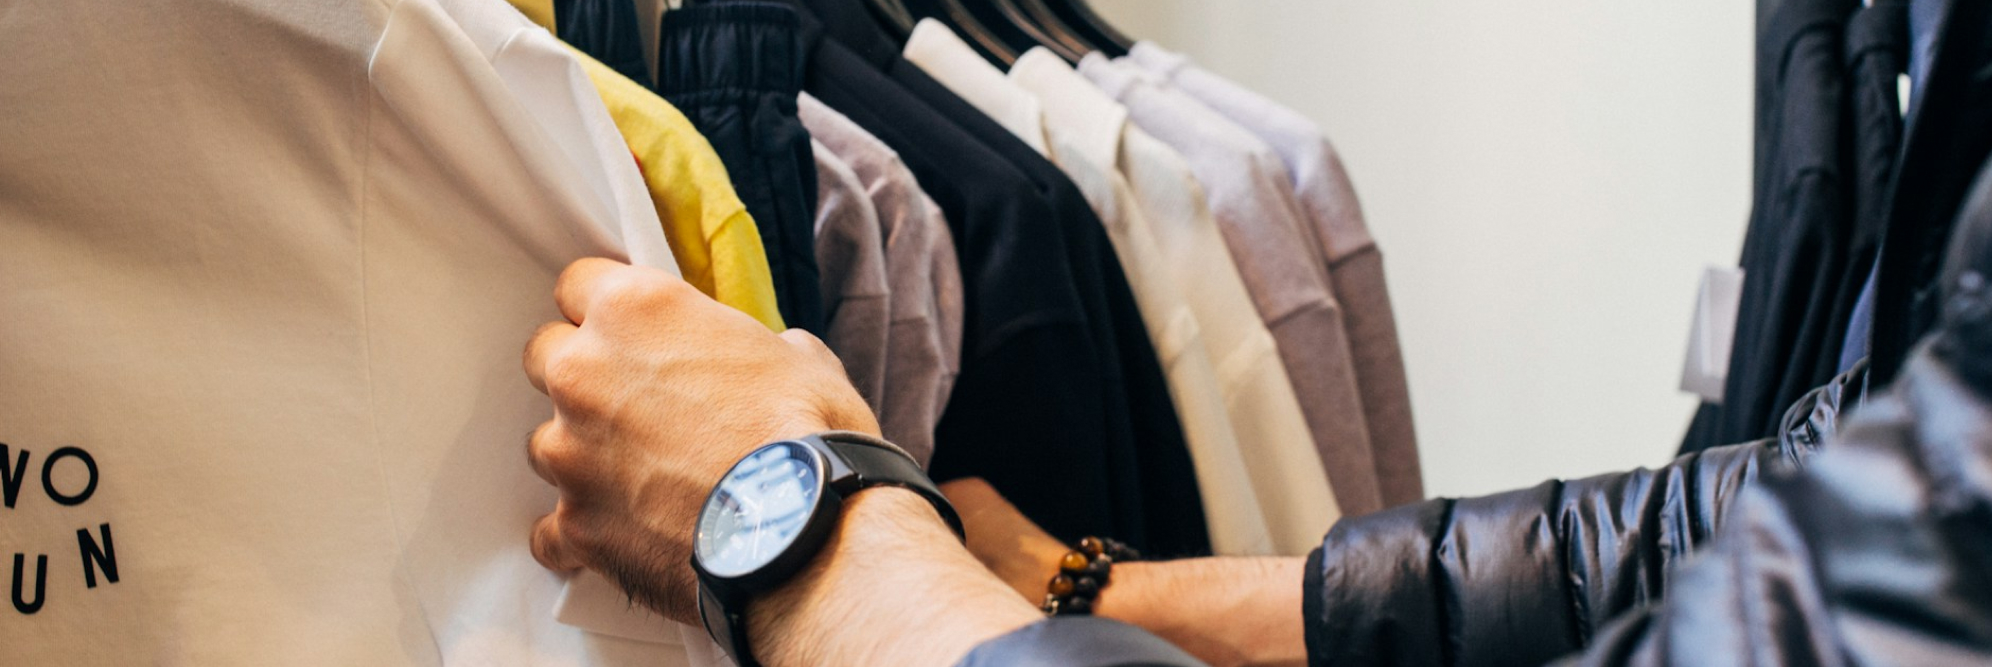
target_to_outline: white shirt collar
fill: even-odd
[[[916,25],[905,46],[903,56],[945,86],[1021,138],[1040,154],[1047,154],[1047,144],[1039,100],[1007,78],[944,25],[932,19],[923,19]]]
[[[1008,78],[1033,95],[1042,103],[1044,120],[1049,132],[1059,135],[1059,144],[1082,151],[1084,159],[1111,168],[1119,162],[1120,143],[1128,118],[1128,111],[1045,47],[1027,50],[1012,67]]]
[[[1143,68],[1156,73],[1165,78],[1173,78],[1178,72],[1190,63],[1185,55],[1167,50],[1152,42],[1142,41],[1134,45],[1124,60],[1130,60]]]

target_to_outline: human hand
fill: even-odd
[[[1033,605],[1041,604],[1047,591],[1047,584],[1058,572],[1058,561],[1070,549],[1026,517],[982,478],[964,478],[941,484],[940,489],[952,502],[963,521],[969,550],[979,561]]]
[[[561,490],[554,512],[540,519],[531,535],[532,552],[543,566],[562,572],[590,568],[613,578],[641,604],[673,620],[696,624],[696,580],[689,563],[696,518],[710,489],[732,464],[763,443],[829,430],[879,433],[875,418],[848,381],[839,360],[815,337],[796,329],[776,336],[750,317],[712,300],[666,272],[604,259],[584,259],[571,264],[558,279],[554,298],[566,320],[542,325],[527,344],[523,362],[529,381],[552,399],[555,416],[531,433],[527,457],[534,471]]]
[[[1300,607],[1304,558],[1203,558],[1172,561],[1115,563],[1110,584],[1100,592],[1093,614],[1136,625],[1168,640],[1215,667],[1304,664],[1305,652]],[[1031,522],[984,480],[969,477],[940,485],[963,519],[969,550],[984,566],[1033,605],[1041,605],[1060,558],[1071,549]]]

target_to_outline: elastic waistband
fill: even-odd
[[[800,90],[805,59],[796,11],[785,4],[766,2],[733,2],[718,4],[700,4],[666,12],[659,31],[657,91],[668,98],[694,95],[708,101],[716,97],[743,97],[771,93],[793,98]]]

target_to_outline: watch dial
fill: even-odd
[[[822,493],[820,458],[814,450],[800,443],[782,442],[763,447],[740,462],[724,476],[708,500],[699,521],[695,545],[701,565],[712,574],[724,577],[736,577],[758,570],[784,551],[800,534],[813,513]]]

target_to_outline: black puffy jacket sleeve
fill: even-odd
[[[1992,492],[1992,403],[1986,397],[1987,376],[1975,381],[1926,353],[1914,355],[1886,394],[1866,402],[1829,451],[1816,458],[1802,474],[1775,474],[1745,492],[1711,546],[1673,576],[1666,602],[1632,611],[1602,632],[1583,654],[1571,657],[1563,666],[1719,667],[1769,665],[1992,665]]]
[[[1527,489],[1474,498],[1433,500],[1339,522],[1308,561],[1305,603],[1308,651],[1313,665],[1538,665],[1580,649],[1606,621],[1663,595],[1666,569],[1712,535],[1731,499],[1767,467],[1787,455],[1773,440],[1689,453],[1665,467],[1569,481],[1552,481]]]
[[[1309,660],[1315,665],[1431,665],[1454,666],[1538,665],[1584,648],[1607,622],[1664,596],[1671,568],[1709,540],[1742,490],[1767,470],[1799,466],[1835,428],[1840,400],[1862,382],[1864,366],[1811,393],[1788,413],[1782,438],[1714,448],[1686,455],[1665,466],[1568,481],[1555,480],[1527,489],[1474,498],[1434,500],[1340,521],[1308,560],[1305,603]]]

